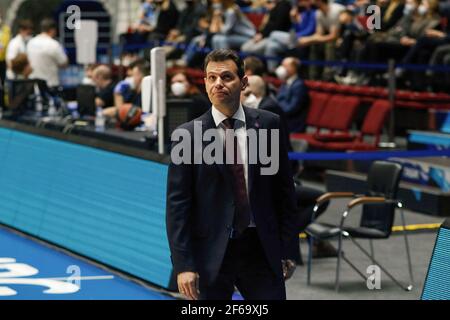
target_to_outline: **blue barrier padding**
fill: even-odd
[[[151,290],[91,264],[31,240],[15,234],[1,228],[0,233],[0,300],[91,300],[165,300],[172,299],[168,296]],[[63,289],[58,293],[45,293],[49,287],[44,285],[48,279],[56,281],[53,285]],[[20,284],[14,283],[16,278],[25,283]],[[9,294],[1,290],[1,287],[8,288]],[[17,274],[18,269],[22,269],[22,275]],[[69,287],[65,289],[66,283],[70,283]],[[38,280],[41,285],[36,284]],[[10,260],[8,264],[6,259]]]
[[[423,133],[413,132],[409,135],[408,139],[410,142],[429,145],[441,146],[446,148],[450,148],[450,138],[448,135],[442,134],[431,133],[427,134],[426,132]]]
[[[389,65],[385,63],[361,63],[337,61],[324,61],[302,60],[302,65],[311,65],[327,67],[339,67],[351,69],[365,69],[388,70]],[[183,44],[160,41],[149,41],[142,44],[127,44],[123,45],[123,50],[141,50],[155,47],[156,46],[172,46],[184,50],[189,46],[187,44]],[[445,65],[429,65],[407,64],[395,64],[395,68],[414,71],[424,71],[429,70],[434,72],[443,73],[450,72],[450,67]],[[284,57],[276,56],[265,56],[251,53],[239,52],[238,54],[243,58],[250,56],[255,56],[266,61],[268,60],[281,61]],[[197,47],[193,47],[194,50],[201,53],[208,53],[212,51],[212,49],[207,47],[201,48]]]
[[[25,133],[0,127],[0,222],[71,250],[163,287],[168,287],[170,280],[172,268],[165,224],[165,213],[167,165],[63,141]]]
[[[450,149],[443,150],[436,150],[414,151],[382,151],[360,152],[318,152],[296,153],[293,152],[289,153],[289,159],[292,160],[380,160],[387,159],[395,157],[400,158],[413,158],[422,157],[445,156],[450,156]]]

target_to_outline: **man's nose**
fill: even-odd
[[[214,83],[214,86],[217,87],[222,88],[223,86],[223,80],[219,77],[218,76]]]

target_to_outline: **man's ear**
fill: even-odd
[[[248,84],[248,76],[246,75],[244,75],[241,81],[242,87],[241,86],[241,91],[243,91],[247,88]]]

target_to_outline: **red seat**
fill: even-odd
[[[371,107],[365,117],[361,130],[357,137],[356,135],[353,141],[337,142],[327,142],[329,143],[322,142],[319,144],[312,144],[319,148],[334,151],[358,150],[359,151],[376,150],[379,143],[381,132],[386,118],[391,110],[391,106],[389,100],[376,100]],[[368,143],[362,140],[366,136],[374,136],[373,143]]]
[[[349,135],[347,133],[357,109],[360,103],[360,99],[356,97],[345,96],[341,95],[333,95],[327,102],[323,108],[322,114],[316,123],[314,121],[316,127],[320,129],[326,129],[332,131],[329,133],[319,133],[318,130],[314,133],[297,133],[291,134],[291,139],[300,139],[305,140],[313,147],[320,147],[322,142],[320,137],[326,137],[328,142],[334,136],[338,139],[344,135]],[[337,133],[333,131],[338,131]]]

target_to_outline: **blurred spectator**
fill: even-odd
[[[98,66],[95,64],[90,64],[86,66],[84,70],[84,76],[82,80],[81,84],[86,85],[91,85],[95,86],[95,84],[93,78],[93,73],[95,69]]]
[[[279,104],[286,116],[289,132],[302,132],[305,128],[305,122],[309,101],[307,88],[298,74],[300,65],[300,59],[289,57],[283,60],[281,65],[276,69],[276,73],[279,78],[285,82],[280,88],[276,98]]]
[[[354,59],[353,55],[354,51],[355,44],[359,43],[361,47],[369,35],[368,31],[364,27],[356,17],[354,12],[347,9],[342,11],[339,17],[340,25],[341,23],[340,37],[336,43],[337,47],[337,55],[338,59],[342,62],[347,62]],[[339,74],[335,74],[335,80],[339,83],[348,84],[344,81],[346,80],[345,76],[347,72],[347,68],[342,68]]]
[[[414,63],[419,64],[440,64],[444,61],[438,61],[442,51],[435,53],[437,49],[446,45],[450,44],[450,37],[449,26],[447,23],[447,30],[440,30],[430,29],[426,31],[424,35],[418,38],[416,43],[411,47],[403,58],[402,63],[406,64],[410,64]],[[396,75],[406,81],[406,79],[411,79],[413,86],[420,89],[424,87],[424,78],[422,73],[413,73],[400,69],[396,69]],[[439,10],[441,14],[445,16],[445,11],[442,11],[442,3],[440,3]],[[431,72],[426,73],[430,76],[434,73]],[[426,5],[424,1],[423,5]]]
[[[195,105],[195,109],[193,113],[193,118],[197,118],[206,112],[210,109],[211,105],[209,101],[192,82],[185,72],[177,72],[170,78],[170,90],[169,97],[184,98],[188,98],[193,100]]]
[[[112,78],[112,73],[109,67],[104,65],[100,65],[94,69],[93,74],[93,80],[98,90],[97,95],[95,102],[97,107],[104,108],[114,106],[114,92],[115,84]]]
[[[18,24],[18,33],[10,42],[7,48],[6,56],[7,68],[8,66],[7,75],[7,79],[14,79],[15,75],[12,70],[11,61],[15,58],[20,54],[26,54],[27,43],[31,39],[33,32],[33,25],[31,20],[20,20]]]
[[[294,28],[291,32],[275,31],[271,32],[266,46],[263,54],[268,57],[276,57],[282,54],[286,51],[295,47],[300,43],[300,39],[310,36],[316,31],[316,10],[312,8],[312,0],[299,0],[298,5],[293,7],[290,12],[290,19]],[[267,62],[269,71],[273,72],[277,66],[277,60],[272,59]],[[299,53],[302,58],[305,54]],[[304,52],[307,52],[307,49],[303,49]]]
[[[141,11],[140,20],[134,35],[127,39],[130,43],[144,43],[149,40],[164,40],[168,35],[170,31],[176,27],[179,13],[172,0],[146,0],[141,7]]]
[[[60,85],[59,76],[59,69],[67,65],[68,63],[68,58],[64,51],[63,47],[54,38],[57,34],[56,23],[50,19],[44,19],[41,23],[41,33],[33,38],[28,42],[27,49],[28,58],[31,64],[33,72],[29,78],[38,79],[46,80],[48,87],[56,87]]]
[[[381,31],[387,31],[392,27],[403,17],[403,13],[405,5],[405,0],[391,0],[389,1],[385,0],[381,0],[379,5],[382,8]]]
[[[210,47],[214,48],[218,46],[225,48],[233,48],[239,50],[243,43],[253,37],[255,33],[254,26],[233,2],[228,0],[211,0],[208,4],[207,14],[198,21],[198,26],[199,30],[203,30],[201,35],[194,37],[187,47],[184,58],[188,66],[192,67],[201,66],[206,54],[202,49]]]
[[[218,49],[225,48],[239,50],[243,44],[255,35],[255,29],[253,25],[232,0],[222,0],[218,2],[214,2],[211,23],[210,32],[214,34],[212,38],[212,49]]]
[[[339,18],[340,13],[346,9],[343,5],[336,3],[328,3],[328,0],[314,0],[314,3],[318,8],[316,15],[316,30],[314,34],[310,36],[301,37],[298,41],[298,45],[301,47],[311,46],[310,59],[314,61],[317,60],[335,61],[336,41],[339,36],[340,25]],[[319,79],[320,71],[321,69],[314,65],[310,67],[310,79]],[[323,77],[326,81],[332,78],[331,68],[324,68]]]
[[[123,104],[130,103],[136,106],[141,107],[141,84],[144,77],[150,74],[150,66],[148,62],[144,60],[138,60],[133,63],[130,67],[131,73],[131,77],[128,78],[118,83],[114,89],[114,107],[104,109],[103,114],[108,117],[113,117],[116,115],[117,111]]]
[[[172,29],[167,36],[166,41],[172,43],[190,43],[194,37],[200,35],[203,31],[203,29],[199,28],[198,22],[206,15],[207,7],[199,0],[187,0],[186,3],[186,7],[180,14],[176,28]],[[179,58],[182,54],[183,51],[180,49],[176,49],[172,46],[173,47],[167,47],[167,55],[168,59]]]
[[[280,106],[277,101],[273,96],[267,94],[266,84],[262,77],[255,75],[249,75],[248,78],[248,85],[242,92],[241,97],[241,101],[243,105],[251,108],[257,108],[266,110],[274,113],[279,115],[283,119],[282,123],[286,132],[288,132],[288,127],[286,123],[284,111]]]
[[[11,66],[11,70],[14,76],[15,77],[9,80],[19,80],[28,79],[31,73],[32,73],[32,69],[27,56],[25,53],[19,53],[15,58],[11,60],[10,64]]]
[[[244,70],[246,75],[248,76],[252,75],[263,76],[266,70],[265,71],[265,66],[262,60],[256,57],[252,56],[249,56],[244,59]]]
[[[190,42],[195,36],[199,35],[201,31],[197,28],[197,23],[200,18],[205,16],[207,8],[200,0],[186,0],[186,8],[180,12],[179,18],[176,27],[170,31],[167,37],[167,41],[176,42]]]
[[[154,0],[145,0],[142,4],[140,10],[139,22],[136,28],[138,32],[142,33],[146,33],[151,32],[156,28],[157,20],[157,15],[156,8],[154,2]]]
[[[1,14],[0,15],[0,78],[1,84],[3,87],[6,75],[6,53],[7,47],[11,38],[11,31],[9,27],[5,24],[4,23]]]
[[[157,22],[155,28],[151,32],[149,40],[164,40],[168,35],[170,31],[175,28],[178,22],[179,13],[177,9],[172,0],[153,0],[153,2],[157,11]]]
[[[438,13],[438,0],[424,0],[421,4],[421,0],[407,0],[403,18],[393,27],[386,32],[382,33],[376,33],[369,37],[359,57],[359,61],[363,61],[372,63],[385,62],[391,58],[397,61],[401,60],[416,43],[419,38],[427,34],[428,31],[434,29],[440,25],[440,17]],[[363,74],[357,81],[366,83],[370,80],[369,77],[375,73],[372,71],[367,75]]]
[[[245,52],[264,55],[269,35],[274,31],[281,31],[288,32],[291,27],[290,17],[289,15],[291,7],[289,1],[279,0],[266,0],[264,4],[266,12],[259,30],[253,38],[242,45],[241,50]]]

